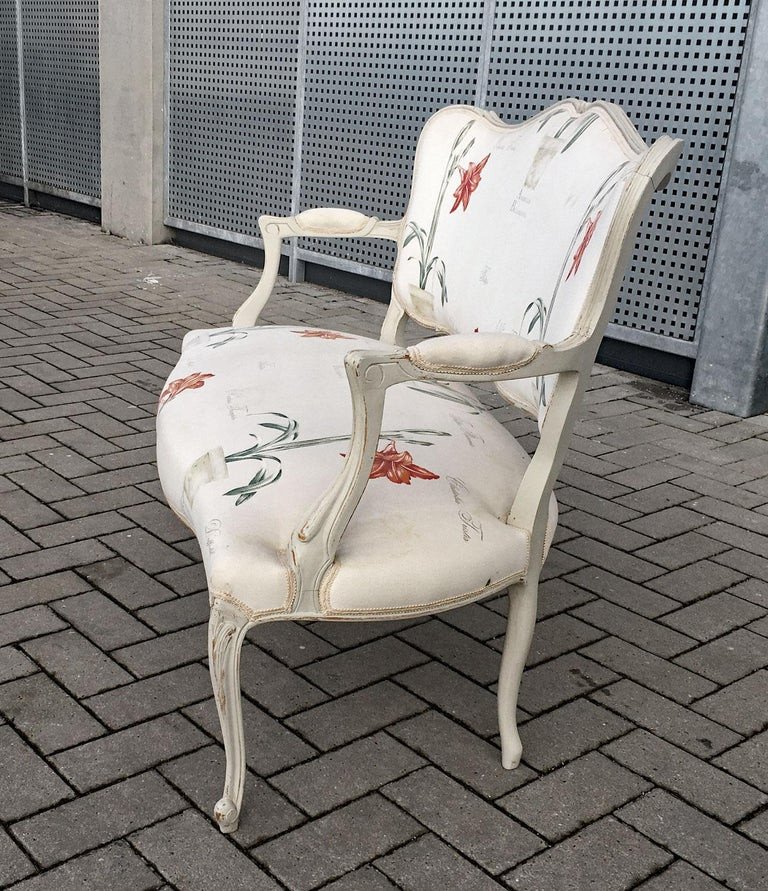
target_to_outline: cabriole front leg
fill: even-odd
[[[237,830],[243,795],[245,772],[245,755],[240,686],[240,653],[245,633],[254,623],[250,621],[234,606],[226,602],[213,599],[209,622],[209,662],[212,684],[221,727],[226,759],[226,774],[223,796],[215,805],[214,816],[222,832],[231,833]]]
[[[499,725],[502,748],[502,765],[506,770],[518,767],[522,753],[522,745],[518,731],[516,710],[520,685],[534,631],[537,605],[538,573],[510,588],[508,622],[501,663],[497,698]]]

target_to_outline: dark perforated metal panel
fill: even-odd
[[[21,132],[20,127],[18,68],[15,0],[0,0],[0,177],[18,179],[22,177]]]
[[[362,0],[358,2],[311,2],[307,3],[305,112],[303,122],[302,162],[300,208],[316,206],[347,206],[385,218],[399,218],[405,210],[416,143],[421,127],[432,112],[448,104],[473,103],[480,63],[484,2],[436,2],[432,0]],[[301,244],[311,249],[368,266],[390,268],[395,255],[391,243],[368,240],[338,242],[315,240]]]
[[[497,4],[487,103],[507,120],[522,119],[564,96],[614,101],[623,107],[648,142],[665,131],[684,140],[687,145],[672,185],[654,199],[624,284],[614,322],[685,342],[693,340],[749,13],[749,0],[726,2],[638,2],[634,0],[553,0],[547,3],[500,0]]]
[[[100,127],[99,104],[98,0],[22,0],[23,43],[29,179],[32,186],[91,199],[95,203],[100,194]]]
[[[167,222],[217,230],[223,235],[250,240],[258,234],[257,217],[263,214],[290,214],[299,35],[299,1],[293,0],[169,0],[168,165]]]

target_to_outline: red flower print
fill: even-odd
[[[296,333],[303,337],[314,338],[318,338],[330,340],[341,339],[354,339],[344,334],[321,329],[314,329],[316,330],[292,331],[292,333]]]
[[[424,468],[414,464],[411,454],[407,451],[401,452],[397,451],[394,439],[387,447],[376,452],[370,477],[372,479],[385,477],[394,483],[410,485],[411,477],[427,480],[439,479],[439,476]]]
[[[198,389],[204,386],[205,380],[213,377],[213,373],[194,373],[186,377],[169,382],[161,394],[158,403],[158,412],[163,408],[165,404],[185,390],[190,389]]]
[[[588,245],[594,233],[599,219],[601,215],[601,211],[598,212],[593,220],[589,220],[583,237],[574,255],[571,267],[566,277],[566,281],[570,278],[572,274],[575,276],[579,269],[581,261]]]
[[[479,163],[469,162],[467,170],[460,166],[457,168],[460,172],[461,180],[459,185],[453,196],[456,200],[449,213],[453,213],[461,204],[466,212],[471,194],[476,190],[481,180],[481,173],[491,154],[487,154]]]

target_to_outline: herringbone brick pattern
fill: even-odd
[[[225,325],[258,276],[254,270],[171,246],[143,247],[104,235],[91,224],[5,204],[0,212],[0,885],[22,889],[298,889],[584,889],[760,889],[768,877],[768,616],[768,417],[742,420],[691,406],[679,391],[605,368],[597,368],[558,488],[562,523],[544,574],[539,623],[522,692],[524,764],[512,773],[500,769],[494,693],[505,614],[504,597],[418,622],[263,626],[251,632],[242,658],[249,773],[245,815],[235,837],[222,837],[208,816],[222,786],[223,758],[206,665],[206,595],[196,542],[163,505],[153,461],[154,404],[186,329]],[[376,333],[384,307],[322,288],[282,282],[265,319]],[[487,388],[482,397],[511,430],[533,446],[533,428]]]

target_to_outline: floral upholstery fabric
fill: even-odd
[[[181,356],[161,396],[158,418],[158,464],[165,495],[172,508],[197,533],[212,593],[242,603],[252,615],[290,611],[293,593],[285,556],[291,534],[341,470],[352,427],[351,403],[343,358],[351,349],[380,348],[381,342],[347,334],[300,327],[259,327],[189,332]],[[520,578],[528,567],[529,551],[526,535],[505,522],[529,459],[516,441],[460,384],[411,383],[388,390],[381,440],[367,489],[343,537],[335,562],[320,591],[323,614],[349,616],[436,611],[476,599],[491,589]],[[555,526],[556,509],[553,497],[550,510],[550,536]]]
[[[565,103],[515,128],[470,107],[452,107],[437,112],[423,128],[415,160],[412,190],[394,274],[393,295],[403,308],[421,323],[453,333],[508,331],[555,345],[579,329],[580,315],[623,185],[637,163],[637,154],[598,105],[579,114],[575,106]],[[528,379],[497,384],[503,395],[542,418],[555,381]]]

